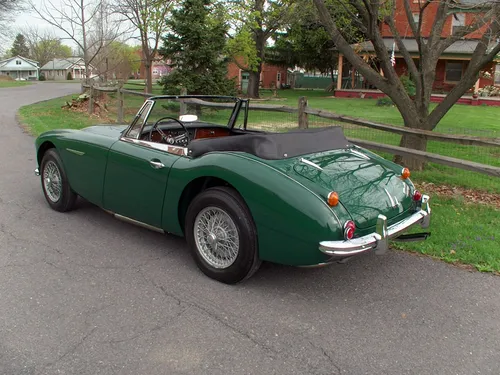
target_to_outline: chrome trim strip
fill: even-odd
[[[150,225],[133,219],[116,213],[112,213],[114,217],[120,220],[151,230],[161,233],[165,233],[163,229],[155,227]],[[111,211],[106,211],[109,212]]]
[[[384,188],[384,190],[387,196],[388,196],[391,203],[391,206],[394,207],[396,206],[392,197],[386,188]]]
[[[66,148],[67,151],[77,155],[80,156],[86,155],[85,154],[85,152],[80,151],[68,148]]]
[[[351,148],[350,151],[350,152],[367,160],[370,160],[370,157],[358,151]]]
[[[299,161],[315,168],[321,170],[319,171],[323,171],[323,167],[322,169],[320,166],[313,162],[309,160],[303,158],[302,157]]]
[[[319,242],[319,250],[328,255],[335,257],[345,257],[359,254],[374,249],[376,254],[382,254],[386,252],[388,248],[388,243],[389,239],[396,237],[413,225],[418,224],[423,228],[427,228],[430,223],[431,210],[428,202],[430,196],[424,195],[422,199],[422,208],[412,215],[396,223],[387,228],[387,218],[383,215],[379,215],[377,220],[376,231],[368,235],[350,240],[326,241]]]
[[[126,142],[158,150],[177,155],[188,156],[188,151],[187,147],[182,147],[147,141],[126,137],[121,137],[120,140]]]

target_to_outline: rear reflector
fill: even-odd
[[[413,200],[416,201],[420,201],[422,198],[422,194],[417,190],[416,189],[413,195]]]
[[[356,228],[355,223],[352,221],[350,220],[346,222],[344,226],[344,236],[345,240],[351,240],[354,236],[354,235]]]

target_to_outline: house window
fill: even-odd
[[[20,60],[16,60],[16,65],[21,65],[22,64]]]
[[[281,82],[281,72],[278,72],[277,75],[277,82]]]
[[[412,16],[413,14],[413,19],[415,23],[416,24],[418,25],[420,13],[413,13]]]
[[[495,74],[494,83],[496,84],[500,84],[500,64],[497,64],[495,70]]]
[[[460,81],[462,77],[463,67],[463,62],[446,61],[445,81],[450,82],[456,82]]]
[[[452,15],[452,33],[454,34],[459,31],[465,27],[465,13],[457,13]]]

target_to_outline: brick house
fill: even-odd
[[[460,81],[470,59],[482,33],[480,29],[457,41],[444,51],[439,60],[436,67],[436,76],[433,86],[434,94],[444,94],[448,92]],[[454,2],[454,15],[451,15],[446,19],[442,35],[444,38],[450,36],[454,30],[474,23],[476,18],[481,16],[481,9],[477,7],[485,0],[462,0]],[[339,74],[342,78],[337,80],[336,96],[348,96],[348,92],[376,89],[365,81],[361,75],[355,71],[347,60],[339,53]],[[396,0],[395,25],[402,38],[406,48],[418,64],[418,47],[407,19],[404,7],[404,0]],[[395,63],[394,67],[398,75],[408,74],[408,70],[404,59],[400,53],[388,26],[382,23],[380,27],[386,48],[391,54],[394,50]],[[476,92],[483,87],[496,84],[500,86],[500,63],[498,59],[486,66],[470,93]],[[422,20],[421,33],[424,38],[429,37],[438,7],[438,2],[431,2],[427,7]],[[366,60],[375,56],[374,48],[370,40],[353,46]],[[409,0],[414,19],[417,23],[419,19],[419,0]],[[379,64],[375,62],[376,67],[379,68]]]
[[[274,88],[281,88],[283,84],[287,83],[287,66],[280,66],[263,63],[262,66],[262,70],[260,76],[260,87],[265,89]],[[239,90],[243,93],[247,93],[249,74],[247,70],[239,68],[243,65],[240,59],[238,59],[239,65],[234,62],[229,62],[227,69],[227,76],[229,79],[236,78],[236,82]]]

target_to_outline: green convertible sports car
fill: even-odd
[[[410,180],[408,170],[348,141],[339,126],[274,133],[249,128],[249,100],[234,97],[189,95],[185,96],[158,96],[147,99],[128,126],[99,125],[77,130],[64,129],[45,132],[36,139],[38,168],[34,172],[40,176],[43,192],[50,207],[61,212],[72,209],[78,195],[119,218],[154,230],[185,237],[196,264],[208,276],[225,283],[236,283],[251,276],[263,261],[299,266],[322,265],[372,251],[383,253],[388,249],[388,239],[411,241],[426,239],[429,233],[401,234],[417,224],[424,228],[429,227],[430,215],[429,197],[418,192]]]

